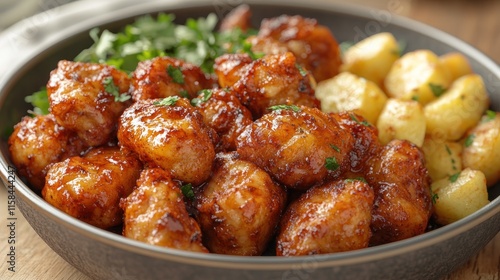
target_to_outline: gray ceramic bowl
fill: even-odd
[[[344,253],[289,258],[279,257],[240,257],[211,254],[200,254],[151,246],[90,226],[68,216],[49,205],[20,180],[14,182],[18,207],[35,230],[50,247],[67,261],[89,276],[96,279],[436,279],[448,274],[465,262],[489,242],[500,231],[500,185],[491,188],[489,194],[491,203],[465,219],[422,235],[395,243]],[[0,53],[0,65],[7,66],[0,71],[0,132],[6,133],[30,108],[22,99],[46,83],[49,71],[55,68],[57,61],[61,59],[71,59],[81,50],[91,43],[87,32],[94,26],[116,30],[139,15],[161,11],[175,13],[182,24],[187,17],[205,16],[210,12],[224,13],[242,1],[207,1],[203,3],[184,0],[162,1],[82,1],[49,11],[20,23],[0,35],[0,49],[9,51]],[[386,13],[378,13],[363,8],[312,1],[289,1],[285,4],[275,4],[268,0],[250,0],[256,25],[261,18],[287,14],[297,14],[317,18],[320,23],[330,26],[339,41],[355,41],[379,31],[388,31],[407,43],[407,51],[426,47],[439,54],[456,50],[465,54],[471,62],[473,69],[484,77],[491,97],[493,109],[500,110],[500,69],[496,64],[472,47],[457,39],[427,26]],[[12,164],[9,160],[5,135],[1,141],[1,176],[6,186],[13,186],[9,183],[8,171]]]

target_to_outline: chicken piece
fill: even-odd
[[[219,153],[216,158],[216,162],[213,174],[211,178],[196,195],[196,203],[198,212],[197,219],[202,229],[204,243],[211,252],[215,253],[237,255],[261,255],[264,251],[276,230],[281,214],[284,209],[286,198],[286,191],[272,180],[268,174],[253,163],[239,159],[236,153]]]
[[[163,99],[140,100],[125,110],[119,120],[118,139],[121,146],[135,152],[143,162],[152,167],[160,167],[171,172],[174,179],[197,185],[202,183],[209,178],[215,154],[215,149],[212,140],[212,133],[216,136],[215,132],[204,124],[202,115],[190,104],[189,100],[174,96]]]
[[[274,105],[280,105],[284,104],[291,105],[301,105],[318,108],[320,105],[319,101],[315,96],[313,86],[313,80],[311,76],[297,65],[295,57],[292,53],[288,52],[287,53],[275,55],[267,55],[260,59],[254,61],[240,69],[240,78],[232,87],[241,103],[251,111],[254,119],[260,118],[263,114],[267,112],[267,108]]]
[[[133,100],[138,100],[162,98],[170,96],[179,96],[191,99],[195,97],[200,90],[212,88],[217,82],[208,75],[203,72],[199,66],[171,57],[157,57],[150,60],[143,61],[139,63],[136,69],[132,74],[131,92]]]
[[[303,17],[297,15],[295,16],[284,15],[274,18],[264,19],[259,30],[258,37],[270,37],[284,43],[289,51],[296,55],[298,63],[305,66],[308,70],[312,72],[314,79],[318,82],[332,77],[339,73],[339,68],[342,62],[339,46],[331,31],[325,26],[318,24],[317,20]],[[254,50],[258,53],[259,49]]]
[[[19,123],[15,125],[13,133],[10,136],[8,142],[11,160],[21,176],[25,177],[35,191],[39,191],[44,187],[47,170],[49,165],[63,160],[69,157],[78,155],[84,151],[86,147],[80,138],[74,133],[65,129],[56,123],[54,116],[51,114],[32,117],[24,117]]]
[[[183,195],[179,183],[173,180],[170,173],[159,168],[152,168],[143,170],[137,183],[137,187],[126,199],[122,200],[121,206],[124,211],[124,222],[123,235],[127,237],[153,245],[198,252],[208,253],[208,251],[202,244],[202,234],[199,226],[195,220],[188,215],[183,199]]]
[[[122,218],[123,212],[119,205],[121,199],[127,197],[132,191],[139,176],[142,166],[141,162],[132,154],[122,152],[117,146],[113,147],[94,148],[82,157],[72,157],[52,165],[47,173],[46,182],[41,194],[49,204],[78,219],[94,226],[105,229],[122,224]]]
[[[240,78],[245,68],[249,64],[253,62],[252,58],[248,54],[244,53],[239,54],[224,54],[216,58],[214,62],[214,72],[217,76],[220,87],[225,88],[233,86]]]
[[[237,139],[236,144],[237,150],[242,159],[251,161],[268,172],[279,182],[291,188],[305,190],[324,181],[338,178],[349,167],[349,156],[354,141],[352,137],[347,131],[343,130],[335,119],[316,108],[292,106],[277,106],[273,111],[263,116],[252,124],[246,127]]]
[[[373,235],[369,245],[379,245],[408,238],[419,235],[425,232],[432,212],[432,206],[430,188],[430,178],[426,169],[423,154],[419,148],[407,140],[393,140],[381,149],[380,153],[370,159],[368,163],[369,169],[366,179],[375,192],[375,200],[372,212],[373,216],[371,224]]]
[[[69,130],[75,131],[87,146],[99,146],[116,139],[116,127],[118,118],[124,110],[130,103],[128,94],[130,79],[126,73],[104,64],[87,63],[66,61],[58,62],[58,68],[52,71],[47,86],[47,90],[51,113],[55,116],[57,123]]]
[[[377,128],[366,121],[363,117],[352,112],[342,112],[340,113],[333,113],[330,115],[337,120],[340,126],[351,134],[354,139],[354,145],[349,156],[350,162],[350,169],[344,176],[344,178],[350,178],[363,177],[367,170],[367,161],[372,157],[379,152],[382,146],[379,140]]]
[[[244,32],[251,28],[251,18],[252,14],[249,5],[245,4],[241,4],[229,12],[223,19],[220,24],[219,30],[223,32],[232,30],[237,28]]]
[[[224,151],[232,151],[236,149],[235,142],[237,137],[243,130],[246,126],[252,123],[252,116],[250,111],[242,105],[230,89],[215,89],[211,90],[205,90],[201,92],[197,98],[192,100],[192,103],[196,103],[196,105],[203,117],[205,124],[206,124],[217,132],[220,140],[217,150]]]
[[[372,188],[362,181],[358,180],[341,180],[327,183],[310,189],[287,208],[281,223],[277,239],[276,254],[280,256],[291,256],[321,254],[350,251],[368,247],[371,234],[370,225],[372,208],[374,200],[374,194]]]

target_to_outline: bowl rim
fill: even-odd
[[[434,245],[459,235],[471,229],[500,213],[500,196],[478,211],[459,221],[412,238],[383,245],[353,251],[330,254],[308,256],[286,257],[258,256],[247,257],[197,253],[150,245],[134,240],[91,226],[64,213],[47,203],[19,179],[10,184],[8,178],[9,162],[2,153],[0,157],[1,171],[0,175],[6,187],[12,185],[26,203],[52,220],[73,231],[99,242],[118,248],[146,256],[190,264],[231,269],[239,269],[278,270],[296,268],[296,264],[313,263],[316,268],[355,264],[387,258]],[[122,0],[102,1],[88,0],[74,2],[55,8],[57,12],[48,20],[37,27],[42,34],[49,35],[43,38],[35,38],[37,44],[20,45],[21,57],[16,57],[16,62],[9,62],[10,67],[4,74],[0,73],[0,104],[6,95],[9,86],[20,72],[29,65],[37,62],[37,56],[61,41],[67,40],[73,36],[97,26],[146,13],[153,13],[159,10],[184,8],[206,7],[213,3],[196,0],[172,0],[167,3],[153,0],[138,1],[132,0]],[[500,80],[500,67],[483,53],[458,38],[425,24],[397,15],[393,15],[390,24],[418,32],[446,44],[455,46],[457,50],[464,52],[493,73],[496,79]],[[285,5],[290,7],[327,10],[358,17],[372,18],[370,11],[378,10],[345,3],[333,3],[316,0],[303,1],[293,0],[285,2],[274,2],[263,0],[249,0],[244,3],[265,6]],[[32,18],[28,18],[0,33],[0,46],[21,30],[26,30]],[[5,61],[5,57],[0,56],[0,62]],[[98,15],[94,14],[96,9],[101,11]],[[82,19],[78,22],[75,18]]]

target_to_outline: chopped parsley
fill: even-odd
[[[452,152],[448,145],[445,145],[445,148],[448,154],[451,155],[452,155]]]
[[[365,119],[364,121],[360,121],[356,116],[355,114],[351,113],[349,115],[352,120],[354,121],[358,124],[360,124],[368,127],[372,125],[367,121]]]
[[[430,83],[428,84],[431,90],[434,95],[434,96],[439,97],[447,90],[442,86],[437,84]]]
[[[488,122],[494,120],[496,117],[496,112],[491,110],[487,110],[485,114],[482,119],[482,122]]]
[[[329,157],[325,159],[325,166],[327,170],[331,170],[332,171],[337,170],[340,166],[335,157]]]
[[[417,101],[418,103],[419,99],[419,96],[418,95],[414,95],[414,97],[413,95],[411,99],[414,101]]]
[[[156,105],[161,106],[172,106],[176,104],[176,102],[181,98],[178,96],[170,96],[158,101],[156,101],[152,104]]]
[[[208,89],[205,89],[200,91],[200,93],[204,95],[200,98],[194,98],[191,100],[191,104],[196,107],[197,106],[198,106],[202,103],[206,102],[212,97],[213,91]]]
[[[36,115],[45,115],[49,113],[49,104],[47,91],[48,90],[44,87],[30,95],[25,97],[25,102],[30,103],[34,107],[32,112]]]
[[[119,88],[114,82],[113,78],[111,76],[107,76],[109,77],[104,78],[102,83],[103,83],[106,92],[114,96],[114,101],[117,102],[124,102],[130,99],[131,97],[130,95],[126,94],[122,94],[119,92]]]
[[[436,203],[439,198],[438,194],[436,193],[432,193],[431,197],[432,203],[432,204],[436,204]]]
[[[180,90],[179,95],[180,96],[185,98],[189,98],[190,96],[189,97],[189,93],[188,91],[183,89],[184,90]]]
[[[367,183],[366,179],[362,177],[357,177],[353,178],[345,179],[345,182],[349,182],[360,181],[366,183]]]
[[[449,177],[449,181],[452,183],[455,183],[459,177],[460,176],[460,172],[458,173],[456,173],[452,175]]]
[[[295,112],[299,112],[300,111],[300,107],[296,105],[276,105],[268,107],[268,110],[272,111],[287,110],[291,110]]]
[[[171,65],[168,65],[167,70],[168,75],[170,76],[175,83],[179,84],[183,84],[185,83],[184,79],[184,75],[179,67],[175,67]]]
[[[330,147],[336,151],[339,152],[341,151],[339,147],[333,144],[330,144]]]
[[[468,135],[465,139],[464,143],[465,147],[470,147],[473,143],[475,136],[474,134],[469,134],[471,135]]]
[[[195,195],[193,190],[191,182],[187,184],[181,186],[181,190],[184,196],[189,199],[191,200],[194,199]]]
[[[308,72],[299,64],[297,63],[295,64],[297,69],[298,69],[300,74],[304,77],[307,76]]]

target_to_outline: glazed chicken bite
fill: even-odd
[[[277,256],[291,256],[321,254],[349,251],[368,247],[371,234],[370,225],[374,194],[372,188],[362,181],[356,180],[341,180],[330,182],[320,186],[316,186],[310,189],[296,200],[291,203],[283,217],[277,239],[276,252]]]
[[[139,100],[125,110],[119,120],[118,139],[121,147],[135,152],[143,162],[149,166],[162,168],[171,172],[174,179],[197,185],[202,183],[209,178],[215,154],[215,150],[212,137],[216,137],[215,132],[204,124],[202,115],[190,104],[189,100],[174,96],[163,99],[157,99]]]
[[[233,86],[240,78],[240,76],[244,74],[243,72],[245,68],[248,64],[252,63],[253,59],[249,55],[245,53],[239,53],[237,54],[224,54],[216,58],[214,62],[214,73],[216,74],[218,79],[218,83],[221,88],[225,88]]]
[[[349,165],[349,156],[353,143],[353,138],[347,131],[343,130],[335,119],[316,108],[292,106],[276,106],[273,111],[263,116],[252,124],[247,126],[237,139],[236,143],[237,151],[243,159],[251,161],[268,172],[279,182],[291,188],[304,190],[328,180],[339,178]]]
[[[422,152],[417,146],[406,140],[393,140],[381,149],[380,153],[370,159],[368,163],[369,169],[366,179],[375,192],[375,200],[372,212],[373,217],[371,224],[373,235],[369,245],[378,245],[405,239],[425,233],[432,210],[432,206],[430,190],[430,178],[425,167],[424,157]]]
[[[172,179],[170,173],[159,168],[152,168],[143,170],[137,183],[137,187],[126,199],[122,200],[121,206],[124,211],[124,221],[123,236],[153,245],[198,252],[209,252],[202,244],[202,234],[198,225],[194,219],[190,217],[187,211],[183,200],[184,196],[180,188],[180,184]]]
[[[50,107],[50,111],[55,117],[58,124],[71,131],[75,131],[87,146],[99,146],[116,139],[116,130],[118,118],[126,107],[130,105],[128,94],[130,79],[126,73],[104,64],[75,62],[62,60],[58,64],[58,68],[52,71],[47,86],[47,90]]]
[[[251,26],[251,15],[252,15],[250,7],[246,4],[242,4],[237,7],[231,10],[221,21],[219,30],[223,32],[232,30],[237,28],[244,32],[248,30]]]
[[[288,50],[297,56],[297,63],[305,66],[305,68],[312,72],[314,79],[318,82],[332,77],[338,74],[340,65],[342,64],[339,46],[337,42],[330,30],[325,26],[318,24],[317,20],[303,17],[297,15],[295,16],[284,15],[277,17],[263,20],[257,36],[265,38],[269,37],[285,44]],[[272,49],[274,54],[277,49],[270,48],[263,45],[259,45],[260,47],[252,49],[256,52]]]
[[[10,136],[8,142],[11,159],[21,176],[25,177],[35,190],[41,190],[45,183],[45,178],[49,165],[63,160],[69,157],[78,155],[84,151],[86,147],[80,138],[74,133],[57,124],[53,115],[50,114],[46,115],[40,115],[33,117],[23,117],[21,121],[15,125],[13,133]]]
[[[170,96],[179,96],[189,98],[194,98],[200,90],[212,88],[217,82],[202,71],[200,67],[176,58],[168,57],[158,57],[148,60],[139,62],[134,72],[132,72],[132,81],[130,90],[133,100],[138,100],[162,98]]]
[[[217,155],[213,175],[209,181],[196,193],[197,219],[202,229],[204,243],[211,252],[215,253],[237,255],[261,255],[274,234],[286,202],[286,191],[271,179],[266,172],[250,162],[239,159],[236,153],[221,153]]]
[[[314,95],[313,82],[309,74],[298,66],[295,57],[291,52],[274,55],[267,55],[259,59],[253,61],[240,69],[238,74],[240,77],[232,87],[241,103],[251,111],[254,119],[261,117],[267,110],[270,106],[286,104],[291,105],[302,105],[315,108],[319,107],[319,102]]]
[[[203,117],[204,122],[218,134],[220,141],[216,148],[220,151],[232,151],[236,149],[235,142],[237,137],[243,130],[246,126],[252,123],[252,116],[250,111],[242,105],[231,90],[232,89],[213,89],[211,90],[205,90],[201,91],[197,98],[192,100],[192,101],[199,110]]]
[[[122,218],[123,212],[119,205],[121,199],[127,197],[132,191],[139,176],[142,166],[141,162],[133,155],[123,152],[117,147],[94,148],[82,157],[71,157],[61,162],[53,164],[47,172],[46,182],[41,194],[49,204],[78,219],[94,226],[105,229],[122,224]]]

